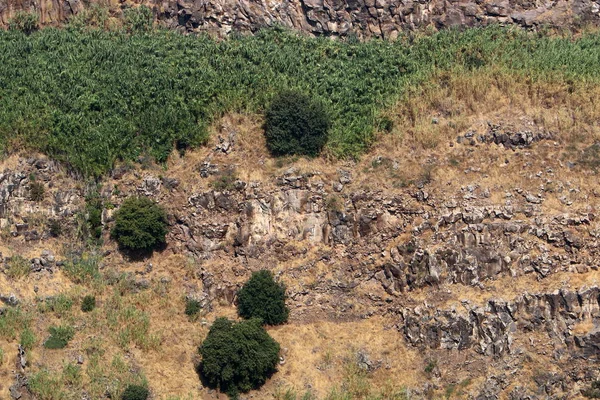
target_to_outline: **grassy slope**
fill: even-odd
[[[310,38],[279,30],[266,30],[253,37],[232,37],[224,41],[160,31],[135,34],[97,30],[67,29],[45,29],[27,36],[19,32],[0,32],[0,141],[7,151],[23,146],[32,147],[69,163],[89,176],[98,176],[109,170],[117,160],[134,160],[148,153],[163,162],[175,146],[181,148],[198,145],[207,139],[207,127],[215,118],[229,111],[261,112],[275,92],[283,88],[298,88],[322,100],[327,106],[334,122],[328,149],[335,157],[353,157],[362,154],[372,143],[383,112],[411,88],[429,82],[443,70],[456,75],[492,68],[508,73],[525,75],[534,80],[596,81],[600,73],[600,34],[590,34],[575,40],[568,38],[550,38],[497,27],[459,31],[446,31],[428,36],[404,38],[394,43],[374,40],[362,43]]]

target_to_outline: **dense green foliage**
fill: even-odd
[[[122,400],[146,400],[149,396],[149,390],[145,386],[139,385],[128,385],[125,389],[121,397]]]
[[[87,29],[75,24],[67,29],[48,28],[26,35],[18,30],[0,31],[0,146],[9,151],[24,146],[34,147],[70,164],[88,175],[97,176],[112,168],[117,160],[135,160],[148,153],[162,163],[174,148],[182,149],[202,143],[207,139],[207,125],[216,117],[230,110],[261,112],[279,90],[299,90],[325,106],[331,118],[331,127],[327,148],[336,156],[353,157],[364,151],[374,140],[374,127],[379,126],[380,112],[397,100],[408,86],[423,83],[435,71],[450,70],[465,74],[474,69],[492,68],[526,74],[532,79],[545,79],[549,76],[591,80],[600,77],[600,33],[587,34],[575,39],[568,37],[552,38],[507,28],[491,27],[483,29],[447,30],[428,36],[405,36],[394,42],[375,40],[364,42],[310,38],[275,29],[264,30],[250,37],[231,36],[227,41],[157,30],[133,33]]]
[[[82,299],[81,310],[84,312],[91,312],[96,306],[96,301],[95,296],[91,295],[87,295]]]
[[[327,136],[330,124],[328,116],[322,105],[313,101],[310,97],[299,92],[287,90],[277,94],[272,101],[265,114],[265,127],[266,144],[271,153],[275,155],[302,155],[315,156],[319,154],[327,141]]]
[[[238,293],[238,314],[242,317],[247,319],[254,318],[260,319],[264,324],[271,325],[277,325],[286,322],[288,318],[289,311],[285,303],[286,294],[284,285],[274,281],[273,276],[269,270],[262,270],[252,274],[251,278],[246,283]]]
[[[202,359],[200,367],[200,372],[210,385],[217,387],[231,396],[236,396],[238,392],[244,392],[262,385],[275,370],[278,361],[279,345],[262,327],[259,320],[249,320],[235,323],[225,318],[218,318],[211,327],[207,337],[199,348]]]
[[[50,335],[43,344],[45,348],[52,349],[61,349],[67,346],[68,342],[74,337],[75,330],[70,326],[51,326],[49,330]]]
[[[165,243],[165,236],[167,232],[167,220],[165,212],[160,206],[148,198],[144,197],[129,197],[123,203],[120,208],[115,214],[115,224],[111,233],[112,237],[116,240],[121,248],[126,250],[141,251],[147,251]]]

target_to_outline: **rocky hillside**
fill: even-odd
[[[24,153],[3,160],[0,181],[3,274],[0,279],[4,318],[0,343],[3,353],[1,396],[28,400],[39,381],[64,394],[64,398],[98,398],[117,391],[120,380],[146,378],[154,398],[225,398],[201,384],[196,373],[197,348],[214,318],[233,314],[237,291],[253,271],[267,267],[289,288],[290,323],[268,329],[283,349],[278,371],[260,392],[251,392],[246,398],[294,398],[307,393],[317,398],[379,398],[578,399],[598,378],[600,298],[598,263],[598,187],[595,168],[600,164],[596,113],[583,115],[574,98],[589,99],[598,95],[537,88],[538,98],[507,90],[502,96],[489,81],[476,106],[465,97],[443,106],[456,87],[429,97],[433,106],[422,109],[418,121],[405,125],[402,108],[392,118],[404,135],[386,135],[358,162],[270,157],[265,149],[260,118],[229,114],[213,126],[209,145],[181,156],[174,154],[164,168],[140,159],[141,166],[121,165],[93,189],[59,164],[42,156]],[[113,211],[133,193],[149,196],[167,208],[170,225],[166,248],[146,259],[126,258],[109,237]],[[38,343],[46,338],[48,326],[69,323],[77,328],[74,340],[63,350],[18,347],[20,327],[15,326],[11,337],[9,315],[18,303]],[[92,253],[81,246],[80,237],[90,193],[97,189],[102,205],[102,246]],[[63,310],[56,306],[57,297],[77,304],[86,293],[97,294],[98,311],[86,316],[74,307]],[[96,259],[101,281],[82,282],[73,271],[74,260]],[[199,299],[204,309],[200,320],[190,320],[183,312],[185,298]],[[65,365],[77,365],[81,375],[75,383],[68,380]],[[15,274],[15,255],[26,259],[26,272]]]
[[[59,24],[89,8],[99,5],[109,10],[113,17],[119,17],[123,9],[139,4],[145,4],[153,10],[158,21],[171,28],[192,32],[208,32],[223,36],[233,31],[252,32],[264,26],[281,25],[316,35],[339,36],[354,34],[360,37],[378,37],[395,39],[402,31],[430,27],[441,28],[455,26],[470,26],[487,25],[492,23],[515,24],[530,28],[551,26],[562,28],[597,23],[600,15],[600,3],[594,0],[556,1],[520,1],[496,0],[474,1],[426,1],[336,0],[265,1],[229,0],[194,1],[188,0],[116,2],[85,2],[77,0],[1,0],[0,5],[0,24],[7,24],[15,13],[22,10],[38,14],[43,25]]]

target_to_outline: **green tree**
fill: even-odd
[[[270,152],[275,155],[298,155],[317,156],[327,142],[330,120],[322,104],[313,100],[307,95],[294,91],[284,91],[276,95],[266,113],[264,126],[267,145]]]
[[[284,284],[275,282],[271,272],[267,270],[262,270],[252,274],[251,278],[246,283],[238,293],[238,314],[245,319],[256,318],[260,319],[264,324],[271,325],[277,325],[287,322],[289,311],[285,303],[286,296]]]
[[[156,247],[165,243],[165,238],[167,231],[167,219],[166,214],[162,207],[146,197],[130,197],[125,200],[120,208],[115,214],[115,224],[111,232],[111,236],[116,240],[121,248],[126,250],[141,251],[149,251]]]
[[[210,385],[217,387],[222,391],[235,398],[239,392],[244,392],[261,386],[276,369],[280,347],[278,343],[269,335],[261,325],[260,321],[255,319],[236,323],[225,318],[218,318],[211,327],[207,337],[199,348],[202,359],[200,366],[200,372]]]

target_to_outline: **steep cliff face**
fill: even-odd
[[[299,160],[283,166],[265,154],[259,125],[239,117],[240,124],[223,124],[212,145],[171,161],[167,170],[155,166],[144,169],[118,168],[102,182],[104,240],[102,264],[106,275],[112,267],[131,279],[126,287],[149,304],[153,293],[163,286],[176,306],[152,313],[152,326],[166,326],[157,357],[134,352],[133,358],[149,376],[155,395],[194,392],[194,398],[211,398],[208,388],[199,388],[188,354],[198,327],[179,317],[182,298],[200,299],[208,320],[230,312],[237,291],[253,270],[270,268],[288,286],[291,332],[271,331],[290,350],[273,381],[258,397],[273,393],[277,385],[305,383],[323,398],[328,386],[322,382],[331,354],[318,361],[301,353],[320,354],[324,351],[304,330],[328,321],[340,329],[358,321],[350,338],[331,331],[321,337],[324,346],[368,347],[364,335],[379,346],[360,358],[370,373],[399,381],[419,399],[458,389],[476,399],[575,398],[597,378],[596,360],[600,354],[600,291],[598,287],[598,189],[587,171],[558,156],[564,148],[559,136],[490,125],[489,131],[459,137],[446,148],[417,155],[387,153],[377,147],[359,163]],[[14,253],[27,255],[31,268],[29,283],[0,277],[0,290],[6,302],[36,302],[36,298],[62,292],[71,285],[64,282],[65,251],[59,245],[75,241],[85,207],[86,187],[59,165],[42,157],[14,157],[5,161],[0,179],[0,221],[5,272]],[[167,207],[170,223],[167,248],[143,261],[124,259],[108,236],[113,212],[127,196],[136,194],[147,195]],[[426,160],[409,185],[395,185],[388,176],[396,176],[407,169],[402,158]],[[44,184],[44,198],[34,202],[29,195],[33,179]],[[164,372],[170,363],[178,364],[176,379]],[[63,226],[60,238],[53,237],[52,220]],[[110,305],[110,288],[103,296],[103,307]],[[91,335],[95,325],[79,328]],[[472,160],[456,164],[455,158]]]
[[[436,0],[432,1],[334,0],[287,0],[279,1],[265,0],[261,1],[247,0],[171,0],[163,1],[153,0],[146,2],[135,0],[134,4],[145,4],[153,9],[157,19],[169,27],[190,32],[205,31],[219,35],[225,35],[233,31],[252,32],[264,26],[281,25],[314,35],[341,36],[352,34],[362,37],[396,38],[400,32],[431,26],[437,28],[484,25],[494,23],[515,24],[530,28],[542,25],[560,27],[576,24],[597,23],[600,13],[600,2],[595,0],[523,1],[494,0],[476,1],[454,1]],[[17,11],[22,10],[39,14],[42,23],[51,25],[60,24],[96,2],[85,2],[78,0],[0,0],[0,23],[6,24]],[[96,3],[109,8],[114,16],[119,16],[122,9],[132,4],[114,1]]]

